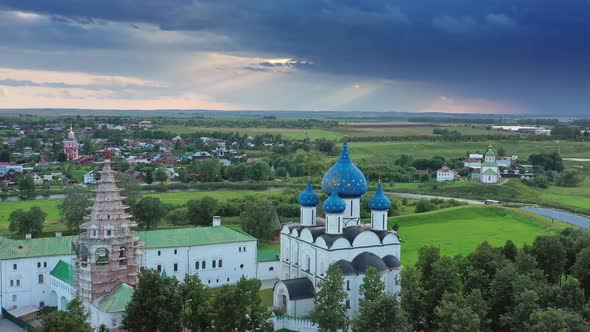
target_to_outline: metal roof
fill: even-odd
[[[138,231],[137,234],[144,243],[145,249],[173,247],[196,246],[214,244],[239,242],[254,241],[258,241],[254,237],[244,232],[222,226],[197,227],[183,228],[149,231]],[[73,254],[72,246],[75,236],[65,236],[63,237],[57,237],[37,238],[26,240],[16,240],[0,237],[0,260],[32,257],[51,256],[69,255]]]
[[[104,312],[111,313],[120,312],[124,311],[127,305],[131,300],[133,293],[133,288],[128,285],[124,283],[122,283],[114,289],[108,294],[99,301],[98,306],[99,309]]]
[[[73,285],[73,280],[71,264],[66,263],[62,260],[60,260],[49,274],[69,285]]]

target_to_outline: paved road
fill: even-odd
[[[454,200],[468,203],[470,205],[480,205],[484,204],[484,201],[464,199],[460,198],[440,196],[405,193],[393,192],[387,192],[387,194],[397,197],[411,199],[435,199]]]
[[[0,331],[3,332],[21,332],[24,330],[21,328],[17,325],[6,319],[0,319]]]
[[[590,228],[590,218],[588,217],[562,211],[547,208],[539,207],[528,206],[521,208],[524,210],[535,213],[550,218],[562,221],[585,228]]]

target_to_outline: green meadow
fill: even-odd
[[[389,218],[390,227],[396,223],[400,224],[399,235],[402,240],[402,263],[407,265],[416,263],[418,255],[418,249],[424,246],[438,246],[444,255],[470,254],[480,242],[487,241],[496,246],[503,245],[507,240],[511,240],[520,247],[525,243],[532,243],[536,236],[556,233],[567,227],[573,227],[565,223],[557,222],[552,224],[550,219],[516,209],[493,206],[462,206],[418,214]]]

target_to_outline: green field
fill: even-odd
[[[223,190],[216,190],[212,191],[197,191],[175,192],[151,193],[143,195],[147,197],[158,197],[164,203],[176,205],[181,205],[185,203],[189,200],[201,199],[206,196],[211,197],[219,201],[225,201],[238,198],[242,198],[248,195],[268,197],[276,196],[281,194],[281,191],[271,191],[261,190],[259,191],[251,190],[229,191]]]
[[[416,263],[419,248],[430,245],[440,247],[442,254],[446,255],[469,254],[480,242],[487,241],[496,246],[503,245],[506,240],[511,240],[520,246],[526,243],[532,243],[535,237],[542,235],[556,233],[561,229],[572,226],[559,222],[552,224],[549,219],[525,212],[520,210],[493,206],[463,206],[436,211],[399,217],[388,218],[391,227],[395,222],[400,225],[399,234],[403,242],[402,247],[402,263],[408,265]]]
[[[500,141],[478,142],[440,142],[418,141],[394,142],[350,142],[349,147],[350,155],[356,160],[365,159],[373,161],[394,161],[399,158],[402,154],[407,154],[411,155],[415,158],[430,158],[436,155],[443,156],[448,159],[453,158],[465,157],[467,152],[485,152],[487,145],[492,144],[495,148],[504,147],[509,155],[518,155],[520,160],[526,160],[530,154],[534,153],[549,152],[556,152],[560,149],[562,157],[579,158],[590,158],[590,142],[570,142],[566,141],[560,142],[558,147],[557,143],[550,141],[540,141],[540,142],[520,140],[521,141]]]
[[[0,234],[5,234],[9,232],[8,229],[9,223],[8,218],[12,212],[18,209],[22,209],[27,210],[34,206],[40,207],[47,215],[44,225],[44,231],[49,232],[66,230],[66,227],[59,223],[59,213],[57,207],[62,200],[60,199],[41,199],[39,200],[9,201],[4,201],[0,202]]]

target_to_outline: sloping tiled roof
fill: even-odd
[[[208,227],[200,227],[184,228],[138,232],[137,233],[145,244],[145,248],[161,248],[170,247],[193,246],[224,243],[253,241],[257,239],[244,232],[222,226],[210,226]]]
[[[69,285],[73,285],[73,279],[71,265],[61,260],[60,260],[50,273],[50,275],[51,275],[60,280],[68,284]]]
[[[222,226],[198,227],[183,228],[149,231],[138,231],[137,234],[144,243],[146,249],[157,248],[192,246],[251,241],[256,241],[256,238],[244,232]],[[38,238],[27,240],[16,240],[0,237],[0,260],[33,257],[48,256],[73,255],[72,243],[76,236],[65,236],[59,237]]]
[[[124,311],[127,305],[131,300],[133,293],[133,288],[126,284],[122,283],[114,289],[108,294],[100,300],[97,307],[102,311],[107,313],[111,313],[120,312]]]
[[[39,238],[28,240],[16,240],[0,237],[0,259],[8,259],[32,257],[45,256],[49,256],[68,255],[72,253],[72,242],[74,238],[73,236],[68,236],[64,237]]]
[[[495,175],[498,173],[492,169],[489,169],[487,170],[482,174],[487,175]]]

